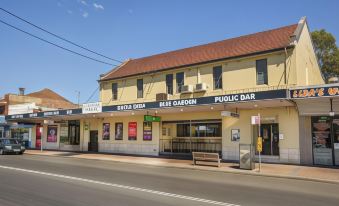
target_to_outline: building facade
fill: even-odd
[[[302,18],[297,24],[217,42],[127,61],[100,77],[100,102],[83,105],[82,109],[68,109],[6,116],[8,120],[36,123],[35,136],[43,139],[43,148],[52,149],[147,155],[157,156],[159,155],[174,156],[190,155],[192,151],[219,152],[224,160],[239,161],[239,144],[255,144],[259,135],[263,138],[262,160],[268,162],[303,164],[318,164],[318,162],[308,161],[312,153],[305,152],[310,144],[305,149],[304,140],[309,137],[303,132],[305,119],[300,113],[299,108],[290,93],[294,88],[325,84],[320,71],[314,51],[306,19]],[[260,126],[251,123],[252,116],[260,116]]]

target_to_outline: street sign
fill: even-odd
[[[239,113],[236,113],[228,111],[222,111],[221,114],[221,116],[227,117],[231,117],[238,118],[240,117]]]
[[[260,116],[252,116],[251,119],[251,123],[252,125],[256,125],[260,124]]]
[[[147,122],[160,122],[161,121],[161,117],[158,116],[144,115],[144,121]]]
[[[262,137],[258,137],[257,142],[257,147],[256,148],[259,153],[263,152],[262,151]]]

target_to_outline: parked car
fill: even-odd
[[[20,140],[9,138],[0,138],[0,155],[3,155],[7,153],[23,154],[25,151],[25,147],[21,144]]]

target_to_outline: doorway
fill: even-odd
[[[40,149],[41,147],[41,141],[42,131],[42,127],[41,125],[37,125],[36,128],[36,139],[35,148]]]
[[[279,156],[279,127],[278,123],[271,123],[267,124],[261,124],[260,127],[260,136],[261,136],[263,140],[262,145],[262,150],[261,154],[263,155],[274,156]],[[255,126],[254,130],[254,141],[252,142],[256,143],[257,142],[258,130],[258,126]]]
[[[88,143],[88,151],[94,152],[98,152],[98,131],[96,130],[92,130],[94,131],[90,131],[90,141]]]

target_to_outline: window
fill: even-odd
[[[186,124],[177,124],[177,137],[221,137],[221,123],[192,123],[190,128],[190,124],[188,123],[184,123]]]
[[[213,75],[214,89],[222,89],[222,67],[220,66],[216,66],[218,67],[213,67]]]
[[[179,72],[181,73],[177,73],[176,76],[176,89],[177,93],[181,93],[182,89],[182,87],[184,84],[184,72]]]
[[[262,60],[257,60],[256,62],[257,84],[257,85],[268,84],[268,80],[267,67],[267,59],[260,59]]]
[[[173,74],[167,74],[166,77],[166,90],[167,94],[173,94]]]
[[[118,98],[118,84],[116,83],[112,83],[112,100],[117,100]]]
[[[1,115],[5,114],[5,106],[0,106],[0,115]]]
[[[143,98],[143,79],[138,79],[137,82],[137,98]]]
[[[79,145],[80,143],[80,121],[78,120],[71,120],[73,121],[68,121],[68,141],[70,145]]]

